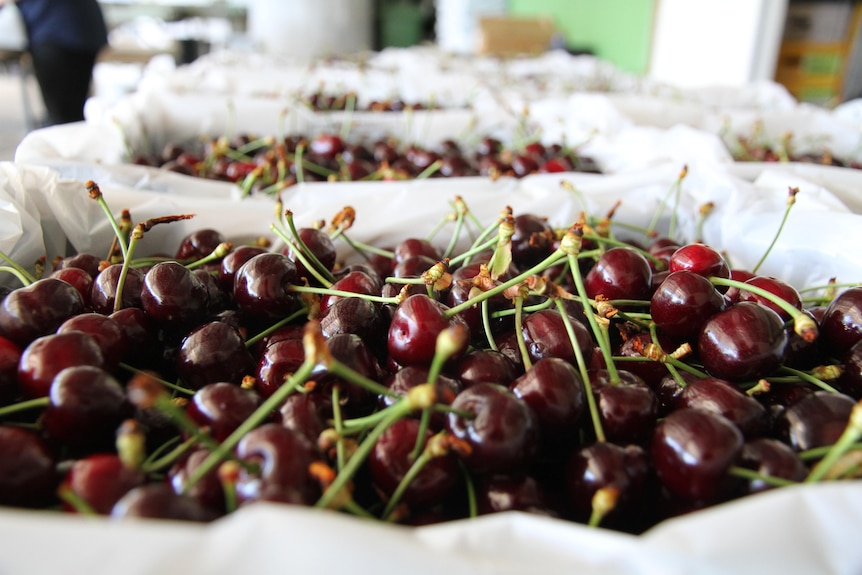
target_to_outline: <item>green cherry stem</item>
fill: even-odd
[[[796,202],[796,196],[799,192],[799,187],[794,188],[789,188],[789,192],[785,210],[778,230],[772,239],[770,244],[758,262],[751,271],[756,274],[775,246],[781,234],[788,219],[791,209]]]

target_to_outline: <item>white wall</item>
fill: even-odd
[[[655,23],[651,51],[649,74],[655,78],[681,87],[728,86],[741,86],[756,81],[773,79],[789,0],[657,0]]]

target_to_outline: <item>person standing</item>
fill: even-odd
[[[47,112],[46,125],[84,121],[84,106],[90,92],[95,64],[99,53],[108,43],[107,26],[98,0],[16,0],[27,30],[33,69]]]

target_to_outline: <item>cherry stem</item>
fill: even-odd
[[[764,298],[778,306],[792,318],[794,323],[794,331],[801,337],[810,343],[817,338],[817,324],[809,315],[798,309],[785,300],[773,293],[758,286],[732,279],[717,277],[713,276],[708,278],[713,285],[733,287],[742,290],[751,292]]]
[[[106,215],[111,226],[114,231],[116,239],[121,251],[124,261],[128,256],[128,248],[125,235],[121,230],[119,225],[113,214],[109,208],[105,200],[98,184],[89,179],[85,184],[85,186],[90,198],[96,201]]]
[[[474,518],[478,517],[478,508],[475,487],[472,476],[461,458],[457,458],[458,463],[465,481],[465,487],[467,498],[468,518]]]
[[[304,306],[301,308],[294,312],[290,315],[277,322],[271,326],[245,341],[245,346],[248,348],[254,345],[267,336],[284,326],[290,324],[307,313],[309,309]],[[296,288],[300,286],[292,286]]]
[[[584,389],[592,424],[597,441],[603,442],[607,439],[604,433],[598,408],[592,388],[585,359],[579,345],[570,319],[564,305],[563,301],[557,298],[555,302],[559,311],[568,335],[572,344],[578,368]]]
[[[394,258],[394,252],[350,239],[345,233],[342,232],[332,237],[333,239],[337,237],[342,239],[355,251],[364,255],[368,253],[370,253],[388,258]]]
[[[89,516],[94,517],[99,515],[86,500],[69,487],[62,484],[58,489],[57,493],[58,497],[73,508],[78,513],[85,516]]]
[[[200,441],[197,433],[184,441],[172,449],[169,448],[180,439],[173,438],[161,446],[148,457],[140,466],[141,471],[147,474],[155,472],[174,463]]]
[[[838,393],[840,391],[818,378],[813,376],[809,373],[786,366],[782,366],[780,369],[781,372],[793,375],[797,378],[814,385],[825,391],[832,393]],[[777,380],[777,378],[766,378],[768,382],[773,382]]]
[[[140,375],[144,375],[163,386],[172,390],[186,395],[193,396],[195,392],[194,390],[187,388],[157,377],[150,372],[143,370],[122,362],[118,366],[130,372]]]
[[[854,405],[850,414],[847,426],[840,437],[826,453],[824,457],[817,463],[805,479],[804,482],[809,483],[817,482],[823,479],[837,462],[862,436],[862,402],[858,402]]]
[[[339,470],[344,467],[345,459],[345,453],[343,433],[344,427],[340,399],[340,389],[339,385],[333,385],[332,391],[333,426],[336,432],[337,437],[336,442],[336,465]]]
[[[606,486],[597,489],[592,498],[592,509],[591,514],[588,520],[588,526],[593,528],[598,527],[601,522],[616,506],[619,496],[619,489],[615,487]]]
[[[415,179],[418,180],[428,179],[441,168],[442,164],[442,160],[437,160],[428,166],[421,172],[417,175]]]
[[[390,519],[392,513],[408,488],[428,462],[435,458],[446,454],[448,451],[445,445],[445,431],[440,431],[426,442],[424,440],[425,430],[420,429],[417,443],[420,447],[420,452],[417,456],[413,458],[413,462],[410,467],[401,480],[391,496],[381,515],[382,519],[386,521]]]
[[[17,265],[13,266],[0,266],[0,272],[7,272],[13,275],[21,282],[23,286],[27,286],[36,281],[31,275]]]
[[[509,288],[522,282],[526,279],[554,265],[566,256],[561,250],[557,249],[544,260],[531,268],[507,281],[496,286],[468,300],[450,308],[443,313],[445,317],[450,318],[467,309],[504,291]]]
[[[205,256],[199,259],[184,265],[187,269],[192,270],[198,268],[215,261],[220,260],[226,256],[231,251],[233,246],[230,242],[222,242],[211,252]]]
[[[524,298],[519,296],[514,299],[515,311],[515,333],[519,335],[516,338],[516,339],[524,368],[527,372],[533,365],[532,360],[526,346],[526,342],[523,333],[523,315],[522,311]]]
[[[662,199],[645,233],[645,239],[649,239],[654,233],[655,229],[671,195],[674,194],[678,201],[679,195],[681,188],[682,182],[687,175],[688,170],[687,166],[684,166],[678,177],[668,190]],[[675,225],[676,211],[675,209],[671,219],[670,230],[668,236],[672,238],[675,230]]]
[[[0,408],[0,418],[21,412],[33,409],[46,407],[50,405],[50,398],[47,396],[23,401],[13,404],[1,407]]]
[[[766,475],[744,467],[738,466],[731,466],[728,470],[729,475],[749,480],[760,481],[766,484],[776,487],[784,487],[796,485],[800,482],[774,476]]]
[[[345,106],[345,113],[340,132],[340,138],[345,141],[348,138],[351,127],[352,120],[357,98],[355,94],[349,93],[347,96]]]
[[[776,244],[781,234],[788,219],[791,209],[795,204],[796,196],[799,192],[799,188],[790,187],[786,207],[779,227],[770,244],[758,262],[752,270],[752,273],[756,274]]]
[[[327,508],[352,478],[367,458],[380,436],[395,422],[411,413],[415,407],[414,402],[405,396],[386,410],[386,416],[372,429],[368,433],[347,462],[339,471],[335,479],[326,489],[314,506],[318,508]]]
[[[300,293],[309,293],[321,295],[330,295],[342,297],[358,297],[373,302],[385,304],[397,304],[399,300],[398,296],[376,296],[341,290],[311,286],[289,285],[288,291]],[[424,284],[423,281],[400,281],[390,282],[387,278],[387,282],[392,283],[417,284]]]

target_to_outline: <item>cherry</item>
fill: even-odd
[[[376,273],[370,269],[353,269],[342,275],[330,286],[332,290],[351,292],[357,294],[375,296],[381,293],[383,285]],[[331,305],[345,296],[330,294],[326,294],[321,297],[320,303],[321,313]]]
[[[268,252],[263,248],[258,246],[248,245],[242,245],[234,248],[222,259],[219,267],[218,282],[222,288],[230,293],[233,291],[235,274],[240,267],[246,262],[253,257]]]
[[[670,273],[652,294],[649,313],[661,332],[675,338],[685,340],[696,337],[707,319],[726,309],[726,300],[706,277],[690,271],[683,270]],[[667,353],[674,350],[666,348]]]
[[[537,415],[543,445],[552,448],[557,448],[569,444],[576,434],[581,424],[586,411],[586,400],[584,384],[576,369],[567,361],[553,357],[546,357],[536,362],[529,370],[514,381],[509,387],[514,394],[524,400]]]
[[[58,271],[71,268],[84,270],[92,279],[99,273],[102,261],[99,257],[93,254],[85,252],[81,252],[58,260],[54,263],[53,271]]]
[[[273,342],[264,349],[258,360],[256,368],[256,389],[263,397],[268,397],[284,384],[286,378],[301,366],[305,358],[303,342],[299,339],[283,339]]]
[[[862,398],[862,345],[858,342],[851,347],[842,364],[842,373],[838,381],[838,385],[843,392],[857,400]],[[2,381],[2,376],[0,376],[0,381]]]
[[[48,396],[55,376],[67,367],[82,366],[86,365],[100,368],[104,366],[104,358],[99,345],[93,337],[80,331],[71,331],[44,336],[36,339],[24,349],[19,361],[18,370],[18,381],[22,395],[26,398],[35,398]]]
[[[69,318],[59,326],[56,333],[63,333],[71,331],[79,331],[90,335],[97,343],[102,353],[105,368],[110,371],[116,368],[129,351],[130,343],[124,328],[120,323],[110,316],[90,312],[81,314]]]
[[[735,382],[760,378],[772,372],[779,367],[784,356],[787,336],[782,320],[774,311],[759,304],[751,302],[742,302],[733,305],[708,319],[702,328],[697,343],[698,354],[707,372],[716,377]]]
[[[329,338],[338,333],[352,333],[359,336],[370,345],[381,345],[385,340],[388,325],[378,305],[368,300],[357,297],[350,297],[337,300],[323,311],[319,317],[320,324],[324,337]]]
[[[624,247],[616,247],[608,250],[601,255],[584,279],[584,284],[588,296],[592,298],[601,295],[609,299],[622,299],[649,300],[652,290],[652,272],[649,261],[639,252],[633,249]]]
[[[798,309],[802,308],[801,296],[795,288],[785,282],[772,277],[756,276],[745,281],[745,283],[757,287],[764,289]],[[774,302],[762,296],[743,289],[738,294],[737,301],[753,301],[761,304],[771,309],[780,315],[785,322],[791,319],[790,315]]]
[[[28,286],[14,290],[0,302],[0,335],[23,347],[39,337],[53,333],[65,320],[84,311],[84,301],[77,289],[71,284],[56,278],[44,278],[34,282]]]
[[[269,423],[256,428],[245,435],[237,446],[236,451],[239,458],[257,464],[259,468],[259,472],[253,473],[243,468],[236,484],[237,496],[241,504],[260,500],[311,505],[320,491],[309,473],[309,467],[319,456],[314,446],[307,441],[303,435],[276,423]]]
[[[530,358],[534,362],[546,357],[555,357],[565,360],[573,365],[577,363],[577,358],[560,312],[552,309],[546,309],[529,314],[522,321],[521,337],[523,337]],[[573,330],[577,344],[585,361],[589,361],[594,349],[594,344],[586,325],[569,315],[570,324]],[[516,341],[517,334],[513,332],[509,335],[501,338],[499,343],[500,351],[517,364],[521,364],[520,352]]]
[[[90,295],[90,304],[93,311],[107,315],[115,311],[115,303],[119,279],[122,272],[122,264],[111,264],[100,272],[94,279]],[[141,298],[141,291],[143,284],[144,274],[136,268],[129,268],[126,277],[122,293],[121,308],[134,307],[142,307]]]
[[[90,307],[90,294],[92,289],[93,277],[86,270],[76,267],[66,267],[51,272],[47,277],[62,280],[72,285],[80,293],[85,308]]]
[[[381,395],[379,402],[382,406],[389,406],[394,404],[411,389],[419,385],[429,382],[429,370],[423,367],[405,366],[384,379],[383,383],[395,395]],[[444,375],[439,375],[435,381],[435,389],[437,403],[446,405],[450,405],[454,399],[464,388],[461,382]],[[431,423],[434,429],[441,429],[445,427],[446,414],[439,412],[431,414]]]
[[[693,272],[706,277],[720,277],[726,279],[730,277],[730,269],[724,256],[712,247],[701,243],[691,243],[680,247],[672,255],[669,262],[669,272],[684,270]]]
[[[127,343],[127,353],[126,358],[132,365],[152,365],[158,355],[158,345],[157,330],[148,315],[140,308],[131,307],[122,309],[112,313],[108,316],[116,322],[123,331],[124,337]]]
[[[589,372],[590,384],[596,399],[600,422],[608,440],[623,444],[644,444],[648,439],[656,423],[659,407],[658,399],[654,391],[631,372],[621,370],[617,372],[621,382],[613,383],[610,378],[610,372],[604,369],[594,369]]]
[[[425,256],[435,262],[441,259],[442,255],[436,246],[427,239],[417,238],[408,238],[401,240],[395,247],[394,252],[394,263],[397,264],[411,257],[418,256]]]
[[[245,345],[243,338],[236,328],[222,321],[211,321],[195,328],[183,339],[175,357],[175,367],[184,384],[193,389],[199,389],[210,383],[225,382],[240,384],[245,376],[253,373],[253,360]]]
[[[820,322],[819,339],[824,350],[831,357],[842,358],[856,342],[862,339],[862,287],[857,287],[847,289],[834,298],[827,307]]]
[[[669,373],[666,365],[660,361],[626,361],[625,370],[630,372],[642,379],[645,383],[655,390],[661,381]],[[643,358],[649,345],[653,344],[653,336],[647,332],[640,332],[628,337],[619,347],[618,356],[625,357]],[[658,335],[658,343],[665,353],[672,353],[679,344],[661,331]]]
[[[7,338],[0,336],[0,406],[4,405],[14,400],[18,393],[18,383],[17,379],[18,367],[22,351],[19,346]]]
[[[207,448],[197,447],[181,459],[172,465],[167,474],[169,483],[176,494],[182,494],[194,500],[204,509],[216,516],[222,515],[225,511],[225,495],[223,485],[219,477],[217,468],[204,474],[192,487],[188,488],[188,480],[211,453]]]
[[[779,478],[799,482],[805,479],[808,473],[807,467],[797,454],[786,444],[774,438],[761,437],[745,442],[740,452],[737,463],[741,467],[753,470],[762,476]],[[761,492],[775,487],[761,479],[749,479],[744,482],[743,490],[746,494]]]
[[[576,521],[585,522],[589,519],[593,510],[593,499],[598,489],[609,488],[617,491],[617,499],[613,508],[603,519],[603,525],[623,528],[639,518],[642,523],[644,512],[649,504],[650,495],[648,491],[651,482],[652,470],[646,453],[642,447],[632,445],[624,446],[602,440],[582,447],[573,452],[566,460],[564,471],[564,490],[573,517]]]
[[[505,473],[523,469],[533,458],[538,447],[539,429],[536,416],[527,403],[502,386],[489,383],[478,383],[459,393],[451,405],[455,410],[469,412],[473,417],[465,418],[453,412],[448,415],[447,428],[456,438],[466,441],[470,448],[469,453],[461,455],[467,467],[476,474]]]
[[[746,270],[734,268],[730,270],[730,279],[741,282],[745,282],[755,277],[755,274]],[[740,292],[740,289],[736,287],[729,287],[724,293],[730,303],[737,303]]]
[[[44,505],[52,500],[58,481],[55,458],[45,441],[34,432],[21,427],[2,425],[0,429],[0,504],[27,507]]]
[[[331,272],[335,265],[337,256],[335,247],[333,241],[325,231],[315,228],[303,227],[297,231],[299,238],[326,271]],[[284,249],[284,253],[293,260],[296,266],[296,273],[299,278],[306,278],[310,283],[315,285],[318,283],[316,278],[307,270],[305,266],[295,255],[296,247],[292,245]]]
[[[144,484],[147,476],[140,470],[126,465],[116,454],[106,453],[96,453],[77,460],[71,466],[62,484],[61,488],[70,490],[82,501],[98,514],[106,515],[110,513],[115,504],[130,490]],[[73,511],[72,507],[67,504],[66,510]]]
[[[676,400],[676,408],[699,408],[719,413],[735,424],[747,439],[753,438],[763,434],[767,428],[767,412],[764,406],[756,400],[743,392],[736,386],[722,379],[709,377],[689,381],[679,394]]]
[[[211,436],[218,442],[222,442],[258,408],[261,402],[260,396],[256,392],[244,389],[231,383],[222,382],[208,384],[197,390],[186,407],[186,414],[199,425],[208,429]]]
[[[540,482],[535,478],[528,475],[493,475],[479,478],[475,485],[477,510],[480,515],[510,511],[519,511],[543,515],[554,516],[558,515],[551,510],[548,497]]]
[[[343,151],[344,147],[344,143],[340,137],[336,134],[328,133],[321,133],[312,139],[309,145],[309,151],[316,156],[319,156],[326,159],[332,159]]]
[[[780,436],[795,450],[802,451],[835,443],[846,427],[855,402],[852,398],[844,394],[822,391],[817,391],[804,396],[784,410],[776,423]]]
[[[227,241],[225,236],[220,232],[216,230],[208,228],[196,230],[185,236],[181,241],[174,257],[178,261],[195,261],[209,255],[221,244]]]
[[[205,286],[192,271],[174,261],[164,261],[156,264],[146,272],[141,291],[141,304],[146,313],[158,325],[175,330],[186,330],[196,326],[204,320],[208,311],[208,294]]]
[[[550,255],[555,246],[555,234],[547,219],[533,214],[520,214],[514,217],[514,232],[511,239],[512,247],[512,260],[519,269],[526,269],[539,263]]]
[[[216,519],[216,514],[205,508],[196,500],[188,496],[176,493],[169,484],[162,482],[155,482],[136,487],[127,492],[113,507],[110,514],[112,518],[123,519],[131,517],[206,522]]]
[[[656,425],[649,450],[657,476],[663,486],[674,496],[687,501],[705,501],[714,502],[726,497],[732,484],[726,471],[735,462],[743,446],[743,436],[736,426],[722,415],[713,412],[695,408],[682,408],[670,413]]]
[[[459,317],[447,318],[445,314],[449,307],[423,294],[413,294],[398,305],[391,320],[387,341],[388,356],[397,364],[426,366],[430,364],[435,354],[438,335],[443,331],[453,326],[460,325],[469,335],[469,328]],[[465,350],[470,337],[464,337],[462,348],[451,356],[456,360]]]
[[[64,445],[73,448],[86,448],[92,450],[105,449],[113,446],[117,429],[122,422],[132,415],[132,407],[123,389],[114,377],[99,367],[81,365],[65,368],[57,374],[50,388],[50,402],[43,415],[43,421],[47,434]]]
[[[450,373],[460,381],[466,388],[483,381],[508,386],[517,376],[515,365],[501,352],[488,349],[471,349],[451,368]]]
[[[411,456],[416,446],[420,430],[420,423],[418,419],[406,418],[397,421],[385,430],[375,443],[369,457],[368,462],[371,478],[375,487],[387,498],[391,497],[410,469],[414,461]],[[446,454],[430,458],[410,482],[402,497],[403,502],[412,508],[421,508],[430,507],[441,503],[452,493],[459,483],[459,473],[457,461],[452,453]],[[424,448],[433,434],[430,430],[426,430],[421,443]]]
[[[327,340],[327,346],[332,357],[351,370],[366,378],[376,381],[383,379],[383,371],[375,355],[369,345],[355,334],[343,333],[334,335]],[[328,396],[332,394],[332,388],[337,386],[341,391],[341,405],[346,415],[357,416],[366,414],[372,410],[376,401],[375,395],[364,387],[345,380],[330,373],[325,365],[317,365],[312,371],[311,376],[317,383],[315,390]]]
[[[283,426],[303,435],[310,443],[316,444],[321,433],[330,426],[328,421],[332,416],[332,407],[331,398],[319,393],[295,393],[288,396],[279,409],[277,416]]]
[[[284,319],[297,309],[299,300],[289,287],[297,282],[296,266],[286,255],[273,253],[265,253],[254,256],[241,266],[235,274],[233,294],[238,310],[244,315],[255,321],[268,324]]]

